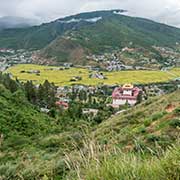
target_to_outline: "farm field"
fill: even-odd
[[[17,65],[10,68],[5,72],[7,72],[12,74],[14,78],[18,78],[20,81],[24,81],[31,80],[36,84],[38,84],[43,83],[46,79],[50,82],[54,82],[56,85],[61,86],[76,84],[93,85],[97,85],[103,83],[109,85],[119,84],[130,83],[141,83],[146,84],[156,82],[163,82],[180,77],[180,68],[176,68],[166,72],[162,71],[147,71],[141,70],[113,72],[106,72],[102,73],[107,77],[107,79],[101,80],[102,79],[89,78],[90,73],[88,69],[78,68],[72,68],[64,70],[60,70],[56,69],[61,67],[49,66],[45,66],[29,64],[20,64],[22,65]],[[74,82],[69,81],[76,76],[78,76],[82,77],[82,80]],[[27,73],[27,71],[31,71],[34,70],[38,70],[40,71],[40,75],[32,74],[31,73]]]

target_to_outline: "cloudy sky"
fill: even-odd
[[[0,17],[5,16],[18,16],[27,18],[31,18],[40,20],[41,22],[45,22],[69,15],[87,11],[107,9],[124,9],[128,10],[130,15],[149,18],[157,21],[176,26],[180,27],[180,0],[0,0]]]

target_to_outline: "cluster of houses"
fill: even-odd
[[[69,86],[59,87],[58,86],[56,95],[57,101],[56,103],[57,107],[58,107],[62,109],[68,109],[69,107],[69,105],[72,100],[72,99],[68,96],[74,92],[79,93],[80,91],[84,91],[88,93],[86,94],[92,94],[92,95],[98,92],[100,90],[97,87],[93,86],[76,85],[72,86]],[[84,112],[87,112],[87,108],[86,111]]]
[[[0,48],[0,53],[9,53],[14,54],[15,52],[15,50],[11,49],[4,48]]]
[[[110,87],[112,90],[111,96],[112,98],[112,102],[111,106],[115,108],[119,108],[118,107],[123,105],[128,104],[132,106],[136,104],[138,102],[138,98],[141,94],[142,90],[141,89],[130,84],[125,84],[124,86],[120,87]],[[68,94],[72,93],[74,91],[78,91],[76,92],[83,90],[93,95],[94,94],[98,92],[104,93],[105,95],[105,92],[102,92],[102,89],[96,87],[88,86],[79,86],[77,85],[72,88],[68,87],[60,87],[57,89],[57,93],[56,96],[58,99],[59,100],[55,103],[58,107],[62,107],[63,109],[67,109],[69,108],[69,104],[71,100],[70,98],[69,100]],[[92,111],[96,114],[98,112],[93,109],[87,109],[84,111],[84,114],[88,114],[87,113]],[[108,95],[107,96],[108,98]]]
[[[126,68],[126,67],[122,62],[118,61],[107,61],[106,70],[109,71],[119,71],[127,69]]]
[[[30,70],[26,71],[22,70],[21,72],[20,70],[20,73],[24,73],[33,74],[40,75],[41,71],[40,73],[40,70]]]
[[[116,53],[106,53],[103,55],[97,55],[87,56],[88,61],[89,60],[92,60],[98,63],[103,67],[102,69],[109,71],[115,71],[128,70],[132,70],[133,68],[132,66],[128,66],[123,63],[119,58]]]
[[[32,61],[32,52],[28,52],[28,51],[22,49],[20,50],[16,50],[1,48],[0,51],[0,71],[3,71],[15,64],[24,64],[31,63]]]
[[[86,56],[87,60],[93,61],[101,67],[101,69],[109,71],[134,70],[132,69],[141,70],[151,70],[160,69],[163,67],[174,67],[180,66],[180,53],[178,52],[174,49],[165,47],[161,47],[153,46],[154,49],[159,52],[162,58],[163,56],[163,61],[160,61],[159,58],[156,53],[154,53],[142,48],[136,48],[124,47],[123,49],[109,53],[105,53],[101,55],[92,55]]]
[[[155,48],[158,52],[159,50],[159,52],[164,59],[165,60],[161,63],[163,63],[165,67],[178,66],[180,66],[180,53],[178,52],[174,49],[167,47],[163,47],[153,46],[153,48]]]
[[[180,78],[175,78],[177,79],[171,82],[163,83],[152,84],[143,86],[139,85],[138,86],[130,84],[125,84],[122,86],[108,86],[105,88],[109,88],[109,92],[107,93],[104,89],[103,87],[91,86],[75,85],[72,87],[59,87],[57,90],[57,94],[58,100],[55,104],[59,107],[62,107],[63,109],[67,109],[69,108],[69,104],[71,100],[68,95],[74,91],[78,92],[82,90],[93,95],[97,93],[101,93],[112,99],[110,104],[107,104],[107,106],[111,106],[114,108],[118,108],[125,105],[133,106],[149,97],[154,96],[159,96],[172,91],[176,90],[176,88],[180,88]],[[87,109],[83,109],[83,113],[86,114],[91,113],[95,115],[98,113],[98,109],[85,108]]]
[[[140,50],[139,50],[132,48],[124,47],[120,52],[112,53],[106,53],[103,55],[97,55],[87,56],[87,59],[90,60],[95,61],[101,68],[103,70],[110,71],[108,72],[114,71],[131,70],[152,70],[152,68],[147,67],[147,64],[156,64],[158,63],[157,60],[148,58],[141,55]],[[130,53],[134,55],[138,55],[140,57],[138,62],[137,65],[134,60],[134,63],[136,64],[131,63],[129,65],[124,63],[124,53]],[[139,62],[139,66],[138,64]]]

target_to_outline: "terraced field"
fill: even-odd
[[[37,84],[42,83],[46,80],[53,82],[57,85],[61,86],[75,84],[93,85],[97,85],[102,83],[110,85],[118,84],[131,83],[142,83],[146,84],[156,82],[162,82],[166,81],[180,77],[180,68],[177,68],[170,71],[165,72],[161,71],[131,71],[109,72],[105,72],[104,74],[107,78],[108,79],[100,80],[102,79],[89,78],[90,73],[88,69],[78,68],[72,68],[65,70],[58,70],[59,67],[42,66],[38,65],[26,64],[20,64],[22,65],[13,66],[6,71],[12,74],[14,78],[17,78],[22,81],[32,80],[33,82]],[[76,82],[72,82],[70,81],[74,76],[78,76],[82,77],[82,80]],[[39,75],[28,73],[26,72],[32,70],[39,70],[40,74]]]

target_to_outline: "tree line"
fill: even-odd
[[[6,89],[10,90],[13,93],[19,90],[23,91],[29,102],[30,102],[35,105],[40,107],[49,108],[49,109],[55,106],[56,98],[56,90],[57,90],[56,86],[52,83],[51,83],[46,80],[43,84],[41,84],[38,86],[34,85],[32,81],[28,81],[23,83],[18,80],[19,79],[13,80],[9,74],[4,74],[0,73],[0,83],[4,85]]]

